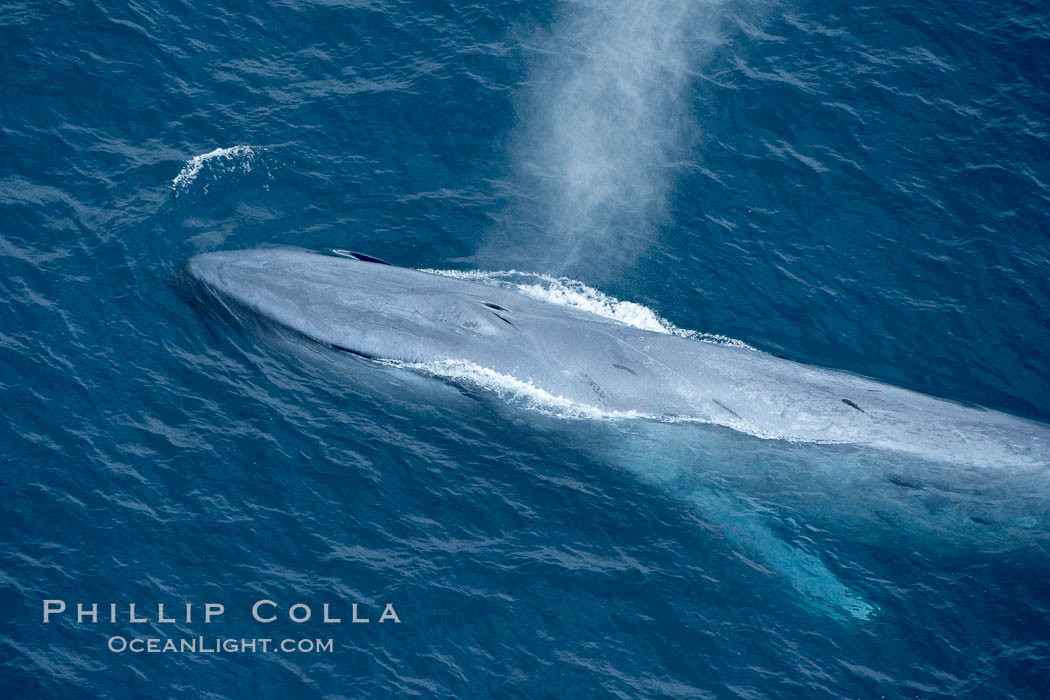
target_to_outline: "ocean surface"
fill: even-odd
[[[233,323],[185,285],[184,262],[200,252],[285,244],[329,253],[359,251],[401,266],[457,272],[640,325],[730,343],[1047,423],[1050,414],[1050,6],[1034,0],[975,3],[799,1],[565,0],[556,2],[236,1],[36,2],[0,1],[0,624],[0,695],[11,698],[196,697],[1043,698],[1050,692],[1050,468],[928,463],[846,445],[795,444],[710,426],[608,416],[482,376],[438,377],[343,355],[265,327]],[[114,651],[120,639],[331,639],[331,650],[211,653]],[[99,622],[77,621],[76,603],[99,605]],[[225,613],[205,624],[205,604],[223,604]],[[43,623],[44,600],[67,605]],[[378,619],[390,603],[399,621]]]

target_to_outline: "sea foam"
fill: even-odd
[[[195,181],[205,165],[221,165],[225,171],[235,170],[242,172],[250,172],[258,153],[257,149],[247,145],[237,145],[227,148],[217,148],[209,152],[191,157],[172,181],[170,186],[177,193],[184,191]]]
[[[476,364],[470,361],[450,360],[423,362],[405,362],[380,359],[380,364],[412,370],[427,375],[486,390],[507,401],[528,409],[563,418],[598,420],[605,419],[613,420],[646,418],[653,419],[660,418],[633,411],[611,411],[553,394],[537,386],[530,380],[522,380]]]
[[[751,350],[756,349],[742,341],[721,335],[705,333],[678,327],[643,304],[619,299],[571,278],[511,270],[497,271],[424,269],[422,271],[513,290],[535,299],[561,306],[576,308],[633,327],[649,331],[691,338],[699,341],[731,346]]]

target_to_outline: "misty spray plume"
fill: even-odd
[[[668,191],[698,135],[686,93],[700,61],[717,45],[717,4],[711,0],[575,0],[565,5],[563,17],[548,34],[527,47],[535,56],[526,94],[519,99],[519,122],[514,141],[514,206],[501,248],[550,271],[562,271],[584,260],[608,267],[624,263],[652,240],[654,229],[666,216]]]

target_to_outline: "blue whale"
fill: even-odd
[[[297,249],[277,248],[203,253],[187,262],[188,272],[216,295],[330,347],[370,358],[451,377],[486,376],[530,388],[547,399],[605,415],[693,421],[720,425],[759,437],[797,442],[852,444],[907,453],[923,459],[971,465],[1037,468],[1050,465],[1050,426],[1003,413],[944,400],[839,371],[805,365],[753,350],[636,328],[581,309],[549,303],[506,288],[386,264],[369,256],[339,257]]]
[[[641,329],[579,308],[547,302],[519,291],[440,274],[392,266],[365,255],[331,256],[297,249],[277,248],[204,253],[189,260],[187,272],[235,313],[246,310],[332,348],[388,364],[528,396],[569,415],[687,421],[719,425],[763,438],[866,446],[941,463],[1023,468],[1040,473],[1050,464],[1050,426],[1003,413],[943,400],[842,372],[800,364],[748,348]],[[838,578],[808,546],[786,542],[765,524],[763,515],[744,498],[701,488],[684,494],[684,500],[715,521],[730,540],[756,557],[799,592],[808,607],[844,620],[868,620],[878,608]],[[649,449],[636,456],[627,443],[619,461],[645,478],[670,478],[677,465]]]

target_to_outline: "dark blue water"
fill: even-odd
[[[1050,12],[1043,3],[688,2],[684,0],[537,2],[22,3],[0,5],[0,386],[3,392],[0,587],[0,687],[5,697],[507,697],[1045,697],[1050,681],[1050,483],[1044,471],[925,464],[843,446],[789,445],[713,427],[586,419],[538,409],[483,386],[446,382],[332,353],[266,330],[230,323],[180,282],[182,263],[197,252],[275,244],[358,250],[410,267],[530,271],[567,277],[647,307],[678,326],[740,339],[764,351],[1047,422],[1050,411]],[[332,639],[331,653],[140,653],[109,651],[112,639],[198,637]],[[156,604],[195,606],[192,622],[157,623]],[[811,595],[822,586],[864,602],[862,614]],[[249,613],[259,599],[277,602],[280,620],[261,625]],[[75,603],[100,603],[100,622],[76,622]],[[63,599],[70,609],[42,623],[43,600]],[[294,603],[312,606],[310,622],[287,621]],[[208,602],[226,605],[220,619],[201,621]],[[387,602],[401,621],[377,624]],[[323,603],[343,624],[320,623]],[[372,623],[350,623],[353,602]],[[151,621],[131,623],[128,602]]]

